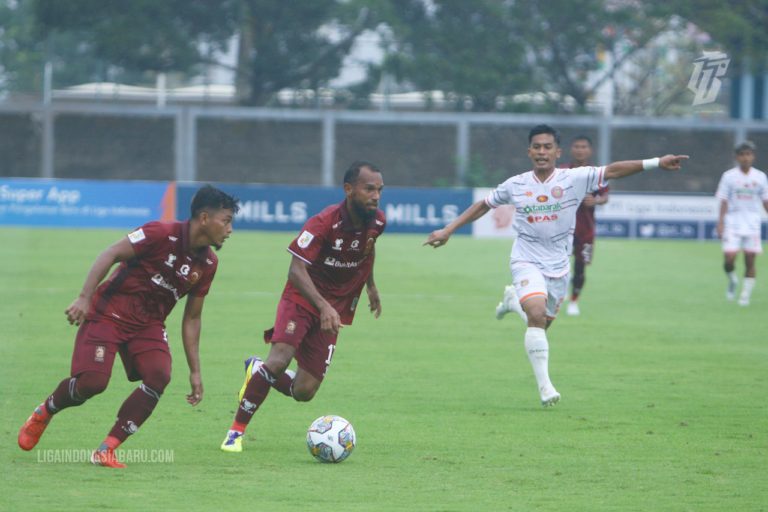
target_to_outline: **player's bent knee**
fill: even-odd
[[[169,383],[171,379],[171,375],[170,371],[162,370],[156,370],[143,377],[143,383],[148,386],[159,394],[162,394]]]
[[[78,398],[82,400],[86,400],[94,396],[103,392],[107,387],[110,377],[109,375],[98,372],[84,372],[76,377],[75,392]]]
[[[292,395],[295,401],[302,402],[308,402],[312,400],[317,392],[317,388],[311,388],[297,389],[294,387]]]
[[[285,343],[279,343],[273,343],[266,361],[265,362],[265,366],[275,375],[281,375],[288,367],[295,353],[295,348]]]

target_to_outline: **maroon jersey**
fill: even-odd
[[[377,210],[376,214],[364,228],[358,229],[353,226],[346,203],[329,206],[306,222],[300,234],[288,247],[288,251],[308,264],[308,273],[318,291],[340,315],[342,324],[351,325],[356,307],[362,289],[372,271],[374,260],[374,248],[376,240],[384,231],[386,222],[382,211]],[[296,303],[317,315],[319,311],[288,281],[283,292],[283,298]]]
[[[595,217],[595,206],[587,206],[583,203],[581,203],[578,208],[576,214],[576,222],[574,234],[576,238],[585,240],[594,239],[596,226]],[[592,193],[593,196],[597,197],[602,196],[608,193],[610,187],[603,187]]]
[[[99,286],[93,298],[88,319],[108,319],[134,327],[143,327],[153,324],[163,324],[178,300],[190,292],[195,296],[205,296],[208,292],[217,268],[218,259],[209,246],[194,252],[189,246],[189,222],[150,222],[130,233],[127,237],[133,246],[135,257],[121,263],[106,281]]]
[[[577,240],[590,241],[594,239],[596,226],[595,217],[595,206],[588,207],[582,202],[579,206],[576,213],[576,222],[574,236]],[[591,194],[596,197],[603,196],[609,192],[609,187],[605,186],[600,188]],[[573,168],[578,166],[572,163],[567,168]]]

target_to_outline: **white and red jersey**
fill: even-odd
[[[752,167],[746,173],[735,167],[722,174],[715,196],[719,199],[727,202],[728,208],[725,218],[725,229],[733,234],[747,236],[760,232],[761,216],[764,201],[768,201],[768,179],[765,173]]]
[[[557,278],[569,273],[569,256],[571,252],[577,209],[581,201],[586,194],[607,186],[604,180],[604,167],[585,166],[574,168],[556,168],[546,181],[541,182],[532,171],[511,177],[491,192],[485,200],[487,205],[492,208],[508,204],[515,206],[515,216],[514,223],[518,236],[513,246],[511,256],[512,263],[521,262],[529,262],[537,266],[545,276]]]

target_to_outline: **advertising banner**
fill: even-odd
[[[150,221],[159,219],[172,220],[176,212],[174,184],[165,182],[103,181],[24,179],[7,178],[0,180],[0,225],[62,227],[132,228]]]
[[[318,213],[325,207],[343,201],[345,192],[339,187],[304,187],[267,185],[214,184],[219,188],[239,198],[241,209],[235,219],[234,228],[273,231],[298,231],[309,217]],[[416,233],[427,233],[444,226],[471,204],[471,190],[397,188],[393,187],[384,189],[380,206],[387,218],[387,232]],[[200,184],[188,183],[178,183],[178,219],[188,218],[190,201]],[[459,232],[471,234],[471,227],[465,227]]]

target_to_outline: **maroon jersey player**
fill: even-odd
[[[381,312],[381,305],[373,274],[376,241],[385,229],[385,217],[378,207],[383,185],[381,172],[369,162],[354,162],[346,172],[344,178],[345,201],[330,206],[308,220],[298,236],[287,249],[292,255],[287,282],[278,304],[274,327],[265,332],[264,340],[271,345],[266,362],[254,356],[246,360],[246,379],[240,394],[240,402],[232,425],[221,447],[225,452],[242,452],[242,435],[253,415],[266,398],[271,387],[298,401],[310,401],[322,383],[333,356],[340,327],[352,323],[362,288],[366,286],[369,309],[377,318]],[[295,357],[298,367],[296,373],[286,368]]]
[[[65,312],[70,323],[79,326],[72,358],[70,376],[61,381],[54,391],[33,413],[20,430],[17,443],[23,450],[30,450],[36,445],[52,417],[64,409],[81,405],[91,397],[104,391],[110,378],[115,355],[119,353],[129,381],[143,381],[121,405],[116,422],[104,441],[91,457],[94,464],[118,468],[125,466],[116,459],[114,450],[141,426],[151,414],[170,379],[171,359],[164,321],[179,299],[188,295],[182,322],[182,338],[190,373],[191,392],[186,399],[193,406],[202,401],[203,391],[198,350],[203,304],[215,274],[218,261],[210,246],[219,249],[232,232],[232,219],[238,208],[236,199],[211,186],[204,186],[196,193],[192,201],[190,221],[182,222],[150,222],[140,227],[109,247],[97,257],[87,276],[81,292]],[[109,278],[101,282],[115,263],[120,263]]]
[[[571,281],[571,291],[570,300],[566,310],[567,314],[575,316],[580,314],[578,299],[586,281],[585,272],[586,266],[591,263],[593,254],[596,228],[595,215],[595,206],[607,203],[609,199],[609,188],[605,186],[592,193],[587,194],[577,210],[573,244],[573,254],[574,258],[573,277]],[[579,135],[572,140],[570,151],[571,157],[570,168],[590,165],[592,154],[592,144],[590,138],[585,135]]]

